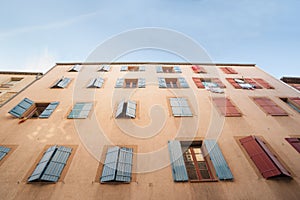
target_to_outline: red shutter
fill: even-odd
[[[220,79],[216,78],[212,78],[211,81],[217,84],[219,84],[217,85],[221,88],[226,88],[226,86],[222,83]]]
[[[242,88],[238,83],[237,84],[233,78],[226,78],[226,79],[233,87],[237,89],[241,89]]]
[[[205,88],[203,84],[202,83],[201,79],[199,78],[194,77],[192,78],[194,82],[198,88]]]
[[[300,142],[299,138],[285,138],[289,143],[289,144],[295,148],[298,153],[300,153]]]
[[[265,88],[268,89],[274,89],[274,87],[269,84],[269,83],[264,80],[260,78],[254,78],[254,80]]]
[[[243,79],[248,83],[254,86],[256,90],[257,89],[262,89],[262,87],[253,80],[249,78],[248,78]]]
[[[235,70],[230,67],[222,67],[220,68],[224,73],[229,74],[238,74]]]
[[[232,104],[231,100],[227,98],[220,97],[218,98],[214,98],[212,99],[217,108],[221,113],[223,115],[226,117],[238,117],[242,116],[242,115],[238,109]]]
[[[288,116],[288,113],[285,111],[271,100],[271,99],[264,97],[256,97],[252,99],[263,109],[263,111],[266,113],[273,116]]]
[[[194,65],[193,64],[192,69],[194,72],[195,73],[206,73],[206,70],[202,67],[198,65]]]
[[[280,170],[264,150],[255,139],[256,138],[252,136],[248,136],[239,140],[242,145],[245,149],[248,154],[264,178],[268,178],[283,175],[287,175],[281,171]],[[288,172],[288,176],[290,176],[289,174]]]

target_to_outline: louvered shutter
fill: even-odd
[[[172,169],[173,180],[176,182],[184,182],[188,181],[188,177],[184,161],[181,146],[179,141],[174,140],[168,142],[168,146],[170,157],[170,158]]]

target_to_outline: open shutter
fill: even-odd
[[[102,173],[100,180],[101,183],[110,181],[114,181],[115,179],[115,178],[117,167],[119,153],[119,149],[121,149],[117,146],[112,147],[108,148],[106,155],[106,156]]]
[[[156,72],[159,73],[163,73],[163,68],[161,66],[157,66],[156,68]]]
[[[161,77],[158,78],[159,88],[166,88],[167,86],[165,79],[166,78],[159,78]]]
[[[132,101],[128,101],[127,104],[126,112],[126,116],[133,118],[137,117],[136,116],[136,102]]]
[[[46,108],[40,115],[39,118],[49,118],[50,116],[56,108],[58,106],[59,102],[51,102]]]
[[[204,89],[205,88],[203,84],[202,83],[201,79],[199,78],[194,77],[192,78],[195,84],[198,88],[200,88]]]
[[[224,67],[220,68],[224,73],[229,74],[237,74],[237,72],[233,69],[230,67]]]
[[[119,153],[117,168],[116,176],[115,180],[117,181],[126,182],[130,182],[131,180],[132,168],[133,150],[134,149],[122,147],[124,148],[120,148]]]
[[[11,149],[3,146],[0,146],[0,161],[6,156]]]
[[[24,98],[21,102],[8,112],[10,114],[18,118],[24,117],[23,116],[23,114],[28,110],[29,110],[30,107],[34,105],[34,102],[31,100],[27,98]]]
[[[94,83],[94,87],[99,88],[101,88],[104,82],[104,79],[100,77],[99,77],[97,78],[96,78]]]
[[[236,89],[241,89],[242,87],[237,83],[236,82],[233,78],[226,78],[227,81]]]
[[[141,88],[145,88],[146,84],[145,78],[139,78],[138,81],[138,87]]]
[[[128,71],[128,66],[122,66],[120,70],[121,71]]]
[[[211,139],[207,140],[204,140],[204,143],[209,154],[211,160],[213,164],[216,171],[216,175],[218,176],[219,180],[232,180],[233,178],[233,176],[229,167],[216,141],[217,140]]]
[[[211,81],[215,83],[221,88],[226,88],[226,86],[222,83],[220,79],[216,78],[212,78]]]
[[[194,72],[195,73],[206,73],[206,70],[202,67],[197,65],[193,65],[192,68],[192,69]]]
[[[180,84],[180,87],[183,88],[189,88],[189,86],[185,79],[186,78],[179,77],[178,80]]]
[[[288,99],[291,104],[293,104],[293,106],[294,106],[298,109],[296,110],[300,110],[300,97],[290,97],[292,98],[288,98]]]
[[[274,87],[272,86],[267,82],[263,79],[259,78],[254,78],[254,80],[262,86],[267,89],[274,89]]]
[[[182,150],[181,148],[180,141],[172,140],[174,141],[168,141],[168,145],[170,157],[170,159],[172,167],[172,172],[173,178],[175,182],[184,182],[188,181],[188,177],[184,161],[183,156]]]
[[[253,80],[249,78],[244,78],[245,81],[250,84],[256,89],[262,89],[262,87]]]
[[[285,138],[288,142],[289,144],[295,148],[298,153],[300,153],[300,139],[298,138]]]
[[[81,68],[81,66],[77,64],[73,66],[69,71],[70,72],[79,72]]]
[[[182,69],[178,66],[174,66],[173,69],[175,73],[182,73],[181,70]]]
[[[125,101],[123,100],[119,103],[116,113],[115,118],[117,118],[121,117],[124,107]]]
[[[124,79],[122,78],[118,78],[116,82],[115,88],[122,88],[124,85]]]
[[[70,83],[71,79],[69,78],[64,78],[60,80],[57,85],[53,86],[54,87],[63,88],[68,87],[66,86]]]

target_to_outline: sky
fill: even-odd
[[[80,62],[85,61],[88,55],[100,45],[112,37],[128,30],[150,27],[154,27],[172,30],[183,34],[197,42],[209,55],[213,62],[232,63],[254,63],[264,70],[277,78],[284,76],[300,76],[299,64],[298,59],[300,55],[300,1],[296,0],[183,0],[154,0],[150,1],[140,0],[117,1],[87,0],[83,1],[75,0],[29,0],[25,1],[17,0],[4,1],[0,0],[0,71],[46,71],[58,62]],[[117,61],[181,61],[178,56],[168,55],[164,52],[151,52],[141,51],[123,56]]]

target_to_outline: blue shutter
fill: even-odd
[[[189,88],[189,86],[185,79],[185,78],[180,77],[179,79],[178,77],[179,84],[180,82],[180,87],[183,88]]]
[[[33,101],[27,98],[24,98],[22,101],[11,110],[8,113],[18,118],[21,118],[23,115],[34,103]]]
[[[129,182],[131,181],[132,165],[133,153],[133,149],[129,148],[120,148],[119,153],[117,168],[116,176],[115,180],[118,181],[125,182]]]
[[[181,73],[181,71],[180,67],[176,66],[174,66],[173,69],[175,73]]]
[[[108,65],[107,65],[103,67],[103,70],[107,72],[110,71],[111,67]]]
[[[124,79],[122,78],[118,78],[116,82],[115,88],[122,88],[124,85]]]
[[[219,180],[232,180],[233,178],[233,176],[230,169],[227,164],[226,160],[225,160],[221,151],[215,139],[208,139],[208,140],[204,140],[204,143],[209,154],[211,160],[213,164],[216,171],[217,177],[218,175]]]
[[[59,102],[51,102],[46,108],[40,115],[39,118],[49,118],[50,116],[56,108],[58,106]]]
[[[6,156],[11,149],[3,146],[0,146],[0,161]]]
[[[145,66],[140,66],[139,69],[139,71],[145,71]]]
[[[73,66],[69,71],[70,72],[79,72],[81,68],[81,66],[77,64]]]
[[[88,103],[84,102],[82,103],[76,103],[67,118],[72,119],[76,118],[78,119],[82,119],[87,118],[93,105],[92,103]]]
[[[128,71],[128,66],[122,66],[120,70],[121,71]]]
[[[119,103],[116,113],[115,118],[121,117],[122,112],[123,112],[125,101],[123,100]]]
[[[93,78],[89,83],[87,86],[87,88],[93,88],[94,86],[94,84],[96,80],[96,78]]]
[[[156,72],[159,73],[163,73],[163,68],[161,66],[157,66],[156,68]]]
[[[138,87],[141,88],[145,88],[146,84],[145,78],[139,78],[138,81]]]
[[[136,102],[132,101],[128,101],[127,104],[126,112],[126,116],[133,118],[137,117],[136,116]]]
[[[51,87],[54,88],[64,88],[70,83],[71,79],[69,78],[62,78],[64,79],[60,79],[54,86]]]
[[[173,140],[175,141],[169,141],[168,144],[169,151],[171,164],[172,166],[172,172],[173,178],[175,182],[183,182],[188,181],[188,177],[184,161],[182,154],[181,146],[179,141]]]
[[[167,84],[166,83],[165,78],[158,77],[160,78],[158,78],[159,88],[167,88]]]
[[[95,78],[91,80],[87,87],[88,88],[101,88],[104,82],[104,79],[100,77],[96,78]]]
[[[113,147],[108,148],[106,155],[106,156],[102,173],[100,180],[101,183],[109,181],[114,181],[115,179],[115,178],[117,167],[119,153],[119,149],[121,149],[117,146]]]

